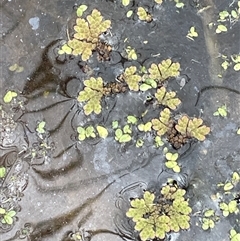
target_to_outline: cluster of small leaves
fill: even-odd
[[[142,7],[138,7],[137,14],[140,20],[148,22],[151,22],[152,20],[152,18],[151,14],[150,14]]]
[[[0,215],[1,223],[9,225],[13,224],[13,219],[16,214],[17,213],[13,210],[7,210],[4,208],[0,207]]]
[[[175,110],[177,107],[181,102],[176,96],[176,92],[173,91],[167,92],[165,87],[160,87],[162,88],[158,89],[156,94],[155,95],[156,98],[159,104],[166,106],[173,110]]]
[[[195,138],[200,141],[204,141],[205,140],[205,136],[210,133],[210,128],[205,125],[201,125],[203,124],[203,120],[199,118],[188,119],[190,118],[184,114],[178,121],[177,125],[175,126],[176,130],[182,134],[187,136],[188,137]]]
[[[179,63],[173,63],[171,59],[168,59],[164,60],[160,63],[158,65],[153,63],[149,69],[148,70],[150,74],[149,75],[150,78],[153,79],[157,80],[161,82],[165,81],[166,80],[171,77],[176,77],[179,75],[180,65]]]
[[[234,200],[230,200],[229,202],[220,202],[219,205],[220,209],[222,210],[223,216],[227,217],[228,215],[233,213],[237,214],[239,211],[238,207],[237,206],[238,202],[236,197]],[[222,186],[225,193],[226,194],[230,194],[230,192],[234,187],[235,186],[240,182],[240,176],[237,172],[233,172],[231,179],[231,180],[225,183],[219,183],[218,186]]]
[[[103,18],[100,12],[96,9],[94,9],[91,14],[86,17],[87,21],[83,18],[79,17],[76,20],[76,24],[74,27],[75,32],[72,40],[71,38],[66,44],[65,43],[59,51],[59,54],[71,54],[77,56],[77,55],[81,55],[83,61],[85,61],[89,59],[92,54],[92,51],[96,48],[97,44],[100,34],[104,33],[105,32],[109,29],[111,25],[111,21],[109,20],[103,20]],[[83,9],[78,9],[77,12],[78,16],[82,15],[86,8],[81,8]]]
[[[130,46],[127,46],[126,50],[127,56],[128,59],[131,60],[137,60],[137,54],[135,49]]]
[[[125,143],[131,141],[132,137],[131,138],[132,130],[131,126],[127,124],[127,125],[124,126],[123,129],[117,128],[115,131],[115,140],[116,140],[120,143]]]
[[[87,115],[91,114],[93,112],[96,114],[100,114],[101,110],[102,110],[101,103],[101,99],[103,95],[104,91],[103,81],[101,77],[95,78],[91,77],[89,80],[85,80],[84,82],[84,86],[85,84],[84,90],[80,91],[79,94],[78,98],[77,98],[79,102],[87,102],[84,106],[84,113]]]
[[[13,98],[17,97],[17,93],[14,91],[10,91],[10,90],[4,95],[3,100],[5,103],[10,103],[13,99]]]
[[[214,116],[228,117],[227,116],[227,108],[226,104],[222,106],[217,109],[218,110],[214,112],[213,115]]]
[[[233,241],[239,241],[240,239],[240,233],[237,233],[237,231],[233,229],[231,229],[230,232],[230,240]]]
[[[131,206],[127,212],[126,216],[132,219],[135,224],[135,230],[139,232],[140,237],[142,241],[150,240],[157,238],[164,239],[166,234],[171,231],[178,232],[182,229],[187,229],[191,226],[189,223],[190,219],[189,215],[192,211],[184,197],[186,191],[184,190],[172,185],[165,185],[161,190],[161,196],[157,198],[154,194],[148,191],[145,192],[142,199],[137,198],[131,201]]]
[[[234,71],[240,71],[240,55],[234,54],[229,57],[231,58],[229,58],[225,55],[221,55],[221,57],[223,61],[221,65],[224,70],[226,70],[230,67],[228,66],[233,66]]]
[[[193,41],[194,41],[194,38],[198,37],[198,34],[194,26],[192,26],[188,32],[187,36],[186,37]]]
[[[128,85],[130,90],[137,91],[139,90],[139,83],[141,80],[141,76],[137,74],[136,75],[137,68],[135,66],[131,66],[127,68],[126,68],[123,74],[122,73],[122,77],[124,80]]]
[[[108,136],[108,131],[105,127],[98,125],[96,128],[96,130],[95,129],[93,126],[89,126],[85,128],[81,127],[82,126],[77,127],[78,137],[79,141],[82,141],[86,139],[87,138],[95,138],[96,136],[96,131],[97,129],[97,132],[99,136],[100,137],[104,139]]]
[[[20,73],[24,70],[24,67],[20,66],[16,63],[12,65],[9,67],[9,70],[13,72]]]
[[[229,11],[225,10],[219,12],[218,20],[217,20],[219,24],[217,24],[217,27],[215,31],[219,34],[220,33],[229,31],[226,23],[228,22],[232,25],[238,21],[240,17],[240,1],[238,1],[237,6],[233,9]]]
[[[235,213],[236,215],[239,211],[238,207],[237,206],[237,201],[235,200],[230,201],[229,203],[221,202],[219,205],[219,206],[222,211],[224,217],[226,217],[230,214]]]
[[[181,170],[180,166],[178,165],[177,160],[179,156],[178,153],[173,153],[167,152],[165,156],[167,160],[165,163],[165,166],[168,168],[172,169],[174,172],[179,173]]]
[[[212,209],[208,209],[210,210],[206,210],[203,215],[202,222],[202,229],[204,230],[213,229],[215,225],[215,221],[216,223],[219,219],[219,216],[215,215],[215,211]]]

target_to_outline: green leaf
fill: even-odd
[[[129,5],[130,1],[131,0],[122,0],[122,5],[126,7],[127,6]]]
[[[232,177],[232,182],[235,186],[236,184],[237,183],[240,181],[240,177],[238,173],[237,172],[233,172]]]
[[[240,134],[240,128],[238,128],[237,133],[239,136]]]
[[[0,214],[5,214],[6,212],[7,211],[3,208],[0,208]]]
[[[238,19],[238,15],[236,11],[234,10],[231,11],[231,16],[236,19],[237,17]]]
[[[180,2],[178,2],[178,4],[177,2],[175,6],[178,8],[183,8],[184,7],[184,3]]]
[[[88,126],[85,131],[85,134],[88,139],[90,137],[95,138],[96,136],[95,131],[93,126]]]
[[[140,90],[142,91],[146,91],[152,88],[152,86],[145,83],[144,83],[140,85]]]
[[[115,132],[115,136],[118,141],[123,134],[122,130],[121,129],[117,129]]]
[[[126,15],[128,19],[129,18],[132,16],[133,12],[132,10],[129,10]]]
[[[209,217],[214,216],[215,211],[211,209],[210,209],[206,211],[205,210],[204,215],[205,217]]]
[[[129,115],[127,118],[127,122],[130,124],[136,124],[138,120],[135,116],[133,116]]]
[[[224,105],[220,107],[219,106],[218,110],[217,110],[220,116],[225,117],[227,116],[227,109],[226,105]]]
[[[11,217],[13,217],[17,214],[16,213],[14,210],[10,210],[12,211],[7,212],[7,215]]]
[[[45,121],[41,121],[38,125],[36,129],[36,131],[40,134],[46,133],[45,132],[44,128],[46,123]]]
[[[96,128],[100,137],[105,139],[108,135],[108,131],[105,127],[98,125]]]
[[[138,125],[138,129],[143,132],[146,132],[151,131],[152,123],[150,122],[145,123],[147,124],[143,124],[143,123]]]
[[[71,54],[72,53],[72,49],[66,44],[64,44],[61,49],[63,52],[67,54]],[[60,54],[62,53],[57,52]]]
[[[228,182],[230,183],[226,183],[224,186],[224,191],[229,191],[234,187],[232,183]]]
[[[5,95],[3,99],[4,102],[6,103],[10,103],[14,97],[17,97],[17,93],[13,91],[8,91]]]
[[[168,168],[172,169],[178,165],[176,161],[167,161],[166,163],[165,161],[165,166]]]
[[[240,69],[240,63],[238,63],[233,66],[235,67],[233,67],[235,71],[239,71]]]
[[[4,178],[6,174],[6,168],[2,166],[1,168],[0,166],[0,178]]]
[[[179,165],[177,165],[173,167],[173,171],[176,173],[178,173],[182,170],[181,169]]]
[[[164,145],[164,142],[162,141],[160,136],[156,136],[155,139],[155,145],[157,148]]]
[[[2,223],[4,219],[4,223],[6,223],[10,225],[13,223],[13,218],[11,216],[5,215],[4,216],[2,221]]]
[[[237,205],[237,201],[235,200],[231,201],[230,202],[228,205],[228,211],[231,213],[236,212],[238,210]]]
[[[226,26],[222,25],[218,25],[217,30],[216,28],[216,33],[227,32],[227,30],[228,30]]]
[[[131,141],[131,136],[128,134],[124,134],[119,138],[119,142],[121,143],[125,143]]]
[[[112,127],[113,129],[117,129],[119,124],[118,125],[118,121],[112,121]]]
[[[123,132],[126,134],[131,134],[132,132],[132,131],[129,125],[125,125],[123,128]]]
[[[172,153],[168,152],[169,153],[165,153],[167,154],[165,155],[167,160],[170,161],[176,161],[177,160],[179,155],[177,154],[179,153]]]
[[[86,10],[87,10],[88,6],[86,5],[80,5],[77,9],[77,17],[81,17]]]

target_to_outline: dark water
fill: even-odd
[[[219,77],[221,70],[221,59],[219,53],[226,55],[238,54],[240,50],[239,21],[229,26],[229,31],[218,35],[206,26],[211,22],[217,23],[218,12],[225,9],[229,10],[237,6],[237,1],[230,3],[223,1],[183,1],[186,7],[177,10],[173,1],[166,1],[159,7],[152,1],[132,1],[128,7],[123,7],[119,1],[92,1],[91,4],[81,1],[68,1],[64,3],[56,0],[48,2],[24,1],[4,1],[1,7],[3,28],[1,34],[1,60],[1,98],[9,90],[14,90],[19,93],[17,99],[9,104],[2,103],[1,120],[0,166],[6,166],[8,174],[1,182],[1,208],[14,209],[17,213],[12,225],[0,225],[1,240],[73,240],[72,233],[79,233],[79,240],[116,240],[129,239],[138,240],[125,216],[127,205],[115,207],[117,202],[141,195],[142,189],[158,190],[169,176],[178,180],[183,178],[193,212],[190,230],[170,235],[168,240],[228,240],[229,231],[233,226],[239,233],[238,226],[239,214],[232,214],[226,218],[222,217],[218,205],[219,200],[212,200],[212,195],[224,193],[216,184],[230,180],[233,171],[239,171],[240,165],[239,135],[235,134],[240,125],[239,120],[240,109],[239,100],[240,81],[239,74],[230,68]],[[150,135],[134,131],[133,139],[146,138],[143,148],[136,148],[134,141],[122,146],[114,140],[114,131],[110,131],[108,139],[97,138],[78,142],[76,128],[79,126],[100,124],[111,130],[112,121],[117,119],[122,127],[125,123],[128,115],[140,116],[148,109],[148,114],[141,119],[144,123],[159,115],[159,109],[144,104],[151,91],[142,93],[129,91],[121,94],[105,97],[102,114],[86,117],[77,98],[79,91],[83,89],[83,81],[91,75],[100,76],[107,82],[112,82],[127,67],[131,65],[148,67],[153,63],[158,63],[168,58],[181,64],[181,78],[169,80],[169,89],[176,91],[183,104],[176,112],[176,116],[183,113],[203,119],[206,125],[211,126],[211,133],[204,142],[190,143],[178,150],[180,154],[179,163],[183,169],[180,175],[165,169],[163,148],[155,149]],[[110,19],[112,23],[111,33],[103,37],[112,46],[111,61],[99,62],[95,52],[88,62],[91,72],[82,72],[84,64],[78,57],[61,58],[56,54],[62,39],[67,39],[66,32],[74,23],[76,6],[87,3],[89,13],[96,7],[106,19]],[[201,213],[208,208],[214,209],[221,218],[212,231],[202,231],[201,226]],[[140,6],[144,6],[153,16],[153,20],[150,24],[138,20],[137,15],[127,20],[126,13],[129,9],[135,11]],[[139,56],[136,61],[127,60],[125,50],[128,45],[134,48]],[[228,114],[228,118],[214,117],[212,113],[226,103]],[[198,36],[193,42],[185,37],[192,26],[196,28]],[[36,127],[43,119],[46,123],[46,132],[40,135],[36,131]],[[21,73],[11,72],[8,68],[15,63],[25,68]],[[188,82],[182,88],[178,82],[184,77]],[[238,192],[240,187],[236,186],[234,191]],[[120,197],[116,195],[122,190]],[[171,150],[171,145],[165,144]],[[222,199],[226,201],[224,194]]]

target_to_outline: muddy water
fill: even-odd
[[[81,68],[82,62],[77,58],[56,59],[56,49],[62,39],[66,39],[66,29],[72,25],[75,12],[73,0],[63,4],[58,1],[41,3],[37,1],[4,1],[2,6],[4,23],[1,53],[4,60],[1,66],[1,97],[10,89],[22,92],[18,100],[22,103],[2,104],[9,120],[4,122],[6,114],[1,116],[1,148],[1,165],[5,165],[9,173],[1,185],[1,201],[5,208],[18,210],[11,227],[1,226],[1,240],[73,240],[73,233],[80,233],[80,238],[74,240],[122,240],[123,235],[128,239],[139,240],[134,235],[131,228],[125,225],[128,221],[125,216],[126,206],[116,207],[114,203],[123,197],[128,200],[137,196],[145,188],[157,190],[167,177],[181,178],[165,169],[162,148],[156,149],[149,140],[142,148],[136,148],[134,143],[120,146],[115,140],[113,132],[104,140],[98,138],[80,143],[77,139],[76,126],[99,123],[110,129],[113,120],[118,120],[123,127],[129,114],[139,116],[146,110],[144,102],[148,93],[127,92],[123,94],[106,98],[102,115],[86,118],[76,98],[83,86],[82,81],[92,74],[110,82],[126,67],[133,64],[137,66],[143,65],[147,67],[169,57],[181,63],[181,76],[187,76],[189,82],[182,88],[174,78],[169,84],[170,88],[176,91],[183,103],[178,112],[202,118],[211,128],[211,133],[204,142],[186,146],[178,152],[183,156],[179,159],[185,177],[191,204],[195,213],[192,218],[190,230],[179,234],[170,234],[169,240],[227,240],[229,230],[236,225],[239,214],[221,220],[211,232],[204,232],[201,227],[199,212],[212,207],[220,215],[217,201],[211,200],[211,195],[220,192],[216,184],[230,178],[232,171],[239,171],[239,136],[235,135],[239,124],[240,105],[239,100],[240,80],[238,74],[230,70],[220,78],[216,77],[221,71],[218,53],[222,51],[229,53],[239,53],[239,22],[225,35],[217,35],[206,26],[211,22],[216,22],[218,12],[227,7],[222,1],[185,1],[184,9],[176,9],[174,3],[169,1],[160,6],[148,1],[132,2],[128,8],[124,8],[119,1],[92,1],[90,9],[97,8],[106,19],[111,19],[112,23],[111,35],[105,36],[106,40],[113,46],[113,58],[108,62],[99,63],[94,55],[89,61],[90,73],[82,73]],[[128,9],[134,10],[143,4],[153,15],[153,20],[150,24],[139,21],[136,16],[127,20],[125,16]],[[229,114],[228,118],[213,117],[213,112],[223,104],[227,105]],[[124,53],[127,46],[135,48],[138,55],[138,61],[128,61]],[[187,39],[186,34],[191,26],[195,26],[199,35],[194,41]],[[37,124],[43,119],[46,123],[46,133],[39,135],[36,131]],[[9,71],[8,67],[15,63],[24,67],[24,72],[18,73]],[[160,111],[149,106],[149,116],[142,117],[144,122]],[[200,91],[204,87],[210,85],[226,86],[232,89],[215,87]],[[32,26],[32,19],[39,19],[37,26]],[[15,182],[12,181],[11,176],[15,176]],[[199,95],[197,106],[194,105]],[[136,139],[140,134],[134,133]],[[84,3],[78,0],[77,5]],[[231,46],[227,44],[231,38]],[[122,190],[121,196],[116,195]],[[11,196],[11,202],[6,201]]]

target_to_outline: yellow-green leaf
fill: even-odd
[[[235,67],[233,67],[235,71],[239,71],[240,69],[240,63],[238,63],[233,66]]]
[[[221,24],[220,26],[219,24],[216,30],[216,33],[227,32],[227,27]]]
[[[88,6],[86,5],[80,5],[77,9],[77,16],[80,17],[81,17],[86,10],[87,10]]]
[[[108,131],[105,127],[98,125],[96,128],[100,137],[102,138],[106,138],[108,135]]]
[[[132,16],[133,12],[132,10],[129,10],[126,15],[128,19],[129,18]]]
[[[124,6],[128,6],[130,2],[130,0],[122,0],[123,7]]]
[[[229,191],[234,187],[232,183],[228,182],[230,183],[226,183],[224,186],[224,191]]]
[[[41,134],[45,133],[44,127],[45,127],[46,122],[45,121],[41,121],[38,125],[36,131]]]
[[[13,91],[8,91],[5,95],[3,99],[4,102],[6,103],[10,103],[14,97],[17,97],[17,93]]]

